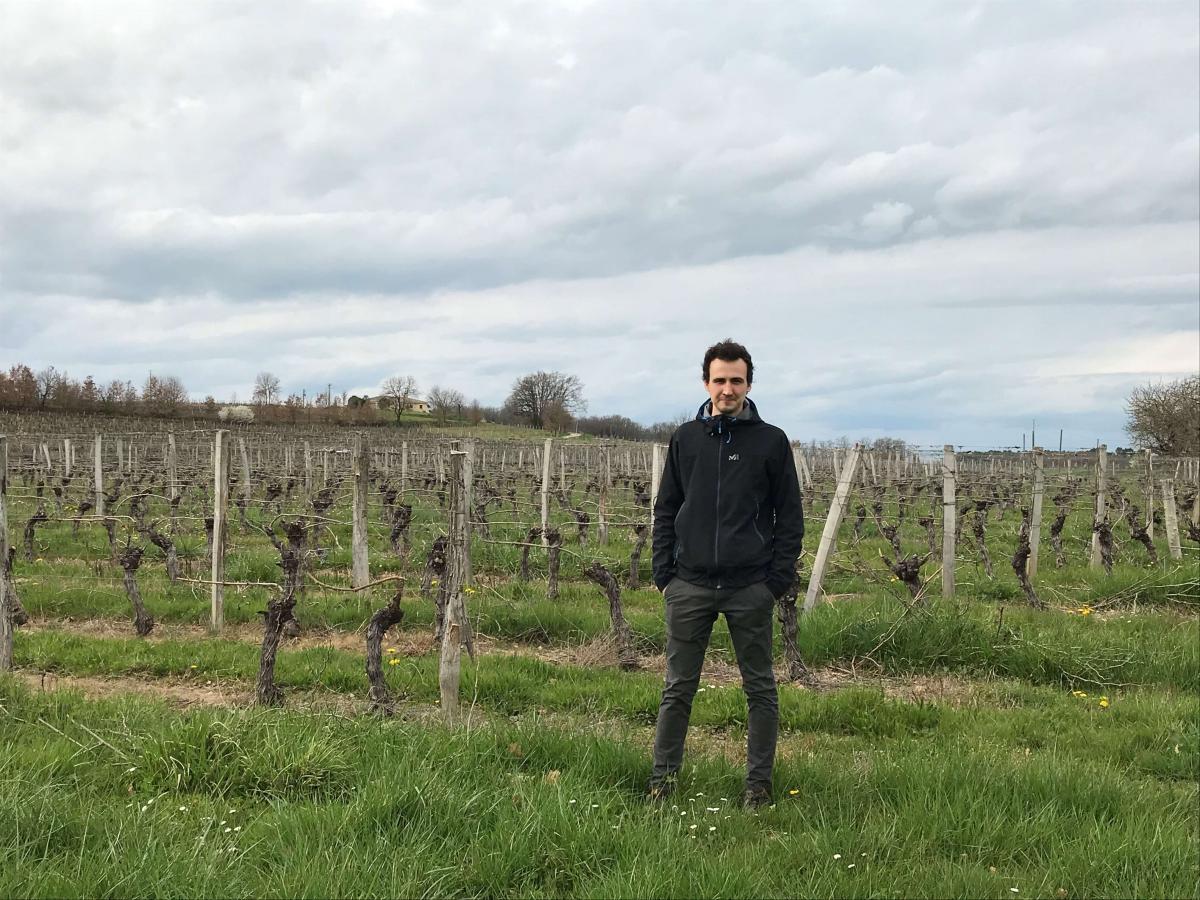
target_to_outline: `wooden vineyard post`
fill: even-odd
[[[542,462],[542,476],[540,500],[541,504],[541,539],[544,547],[549,545],[547,534],[549,523],[549,489],[551,465],[552,439],[545,439]]]
[[[943,492],[942,594],[944,599],[952,599],[955,593],[956,529],[956,487],[957,465],[953,445],[946,444],[943,450],[943,465],[942,470]]]
[[[8,460],[7,439],[5,435],[0,435],[0,671],[11,671],[13,667],[13,646],[12,599],[7,587],[8,580],[4,571],[7,563],[9,546],[7,518],[7,464]]]
[[[836,490],[824,526],[806,595],[803,610],[807,613],[814,607],[821,591],[823,577],[834,548],[837,534],[848,500],[852,480],[861,455],[861,444],[855,443],[840,471]]]
[[[650,509],[651,543],[653,544],[653,532],[654,510],[661,485],[661,478],[663,469],[662,452],[662,445],[656,442],[652,446]]]
[[[1097,488],[1095,505],[1094,526],[1091,545],[1091,555],[1090,564],[1091,568],[1101,568],[1102,560],[1099,534],[1095,527],[1103,523],[1107,515],[1106,486],[1106,444],[1100,444],[1098,448],[1097,469]]]
[[[600,449],[599,468],[598,529],[598,543],[602,546],[606,546],[608,542],[608,494],[611,475],[610,450],[606,446]]]
[[[1146,449],[1145,502],[1146,529],[1150,540],[1154,539],[1154,510],[1155,498],[1153,468],[1153,453],[1152,449]]]
[[[249,503],[250,497],[250,464],[245,439],[240,437],[238,438],[240,461],[239,489],[241,508],[244,512]]]
[[[806,477],[807,473],[804,467],[803,456],[798,448],[793,447],[792,452],[793,460],[796,470],[800,489],[803,491],[806,486]]]
[[[469,548],[472,532],[471,514],[474,508],[473,481],[473,474],[476,444],[474,440],[467,440],[464,444],[465,455],[462,462],[462,478],[465,500],[463,501],[466,512],[463,518],[463,527],[465,531],[464,540]],[[468,551],[465,558],[462,587],[473,586],[473,569],[470,555]]]
[[[1193,522],[1200,525],[1200,460],[1195,460],[1195,466],[1197,473],[1197,477],[1193,481],[1196,490],[1193,502],[1191,517]]]
[[[351,583],[354,588],[363,587],[370,582],[367,536],[367,514],[370,466],[368,444],[361,433],[355,436],[353,446],[352,472],[353,478],[352,517],[352,564]]]
[[[70,477],[72,468],[72,441],[68,438],[64,438],[62,442],[63,446],[63,473],[64,477]]]
[[[311,445],[310,441],[306,440],[303,446],[304,454],[305,476],[305,490],[306,494],[311,495],[313,490],[313,463]]]
[[[400,487],[400,496],[402,501],[407,491],[408,474],[409,464],[409,450],[407,441],[401,442],[401,464]]]
[[[443,714],[448,724],[456,724],[459,718],[459,689],[461,673],[461,652],[464,642],[472,653],[470,630],[464,598],[465,578],[469,548],[467,537],[467,519],[468,513],[464,466],[465,452],[454,450],[450,452],[450,469],[449,502],[450,514],[447,565],[448,592],[445,625],[443,631],[439,665],[439,687]]]
[[[1162,479],[1161,484],[1165,527],[1170,555],[1173,560],[1182,560],[1182,553],[1174,491],[1174,479]]]
[[[1034,473],[1033,496],[1029,538],[1030,544],[1030,555],[1028,559],[1026,569],[1027,575],[1031,580],[1037,573],[1044,486],[1044,453],[1042,448],[1036,446],[1033,450],[1034,458]]]
[[[103,460],[102,453],[103,449],[101,436],[97,431],[94,441],[94,465],[95,515],[103,516],[105,512],[104,503]]]
[[[223,616],[226,538],[227,533],[228,493],[230,462],[229,431],[217,430],[215,437],[213,457],[214,473],[214,498],[211,579],[211,603],[210,630],[216,634],[222,633],[223,625]]]
[[[171,519],[174,524],[176,509],[175,502],[178,496],[178,465],[176,440],[173,432],[169,432],[167,438],[167,464],[168,498],[171,505]]]

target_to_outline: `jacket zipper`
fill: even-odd
[[[716,483],[716,512],[714,530],[714,566],[716,570],[718,590],[722,587],[720,579],[719,548],[720,518],[720,498],[721,478],[722,458],[724,454],[724,446],[721,440],[721,432],[718,430],[718,463]]]

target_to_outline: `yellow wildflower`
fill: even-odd
[[[388,665],[394,666],[398,665],[399,661],[398,659],[394,657],[388,660]]]
[[[1077,690],[1072,691],[1072,695],[1079,698],[1085,698],[1089,695],[1085,692]]]
[[[396,647],[389,647],[387,649],[386,647],[386,652],[390,654],[394,654],[398,652]]]
[[[800,793],[798,789],[790,789],[788,793],[792,796],[796,796]]]
[[[1102,708],[1108,708],[1110,704],[1108,698],[1103,696],[1098,700],[1098,705]]]

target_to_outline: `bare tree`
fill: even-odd
[[[270,405],[278,401],[280,394],[281,384],[279,378],[270,372],[262,371],[256,376],[252,398],[255,403]]]
[[[456,414],[460,416],[466,402],[464,396],[458,391],[453,389],[434,386],[429,393],[429,403],[431,412],[436,418],[439,424],[444,425],[452,414]]]
[[[577,376],[563,373],[538,371],[518,378],[514,384],[505,405],[514,415],[539,428],[546,427],[552,418],[554,426],[560,427],[569,416],[587,409],[583,396],[583,387]]]
[[[384,396],[390,399],[393,403],[397,422],[399,422],[402,414],[417,391],[417,383],[411,375],[390,377],[381,384],[381,391]]]
[[[47,401],[55,391],[61,378],[54,366],[49,365],[36,373],[37,395],[38,407],[44,409]]]
[[[1126,430],[1136,445],[1163,455],[1175,456],[1192,455],[1200,452],[1200,375],[1193,375],[1176,381],[1148,385],[1134,389],[1129,397],[1126,409],[1129,417]]]

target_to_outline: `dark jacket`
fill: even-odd
[[[762,421],[749,397],[741,417],[709,416],[710,403],[702,404],[696,419],[680,426],[672,436],[654,510],[653,565],[655,583],[661,590],[677,575],[690,583],[712,587],[741,587],[764,580],[774,597],[782,596],[794,580],[804,529],[800,491],[791,447],[783,430]]]

